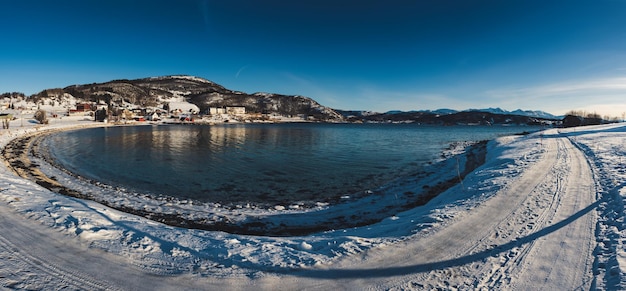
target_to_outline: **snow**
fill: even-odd
[[[530,135],[503,137],[489,142],[486,163],[425,205],[389,215],[377,223],[365,226],[331,230],[302,236],[254,236],[173,227],[112,209],[95,202],[60,195],[16,175],[7,167],[0,167],[0,285],[5,288],[26,289],[108,289],[117,290],[140,289],[182,290],[189,289],[372,289],[376,290],[401,289],[626,289],[625,215],[626,181],[625,153],[626,124],[615,124],[571,129],[551,129]],[[320,205],[312,210],[288,205],[278,205],[266,210],[243,207],[224,216],[233,219],[250,213],[279,221],[275,214],[299,213],[299,223],[315,224],[321,217],[315,213],[368,211],[378,206],[365,203],[356,207],[337,210],[334,205]],[[88,121],[74,116],[51,120],[49,125],[41,126],[31,122],[13,121],[10,130],[0,131],[0,144],[5,145],[14,138],[38,131],[110,125]],[[193,208],[191,203],[171,206],[156,203],[146,206],[174,210],[189,215],[198,215],[202,211],[214,211],[217,216],[219,208]],[[424,187],[418,180],[389,185],[387,191],[403,191],[411,187]],[[138,204],[147,202],[131,196],[119,195],[115,198]],[[450,175],[449,168],[441,167],[439,175]]]
[[[198,106],[194,104],[188,102],[182,101],[178,102],[169,102],[169,110],[172,111],[180,110],[180,112],[185,113],[192,113],[196,114],[201,111],[200,110]]]
[[[173,75],[171,76],[157,77],[153,77],[150,79],[155,79],[174,78],[184,80],[186,80],[203,83],[214,84],[214,83],[210,81],[203,78],[193,76],[185,75]]]
[[[267,97],[271,97],[275,95],[275,94],[264,92],[255,92],[257,93],[252,94],[256,96]]]

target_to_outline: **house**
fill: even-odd
[[[69,111],[69,115],[84,115],[84,114],[92,111],[92,107],[91,104],[85,103],[83,104],[78,104],[76,105],[76,109],[70,109]]]
[[[85,104],[77,104],[76,106],[76,110],[84,112],[91,111],[91,105],[87,103],[83,103]]]
[[[215,115],[226,114],[235,116],[244,115],[246,114],[246,110],[245,107],[241,106],[227,106],[225,107],[210,107],[209,110],[209,114],[211,115]]]
[[[241,106],[236,106],[238,107],[226,107],[226,113],[232,115],[244,115],[246,112],[245,107]]]
[[[152,112],[154,113],[147,115],[147,119],[150,121],[157,121],[161,120],[161,119],[160,115],[156,112]]]
[[[209,110],[209,114],[212,115],[226,114],[226,110],[225,108],[215,107],[210,107]]]
[[[594,125],[598,125],[603,123],[602,119],[598,117],[583,117],[571,115],[567,115],[562,121],[563,127],[572,127],[581,126]]]

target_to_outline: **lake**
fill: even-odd
[[[425,126],[413,124],[333,124],[295,123],[291,124],[246,124],[127,126],[97,128],[63,132],[47,136],[43,142],[53,160],[62,167],[82,177],[140,193],[232,205],[244,203],[271,204],[287,201],[333,201],[345,195],[351,195],[373,189],[399,177],[420,173],[426,164],[440,157],[443,150],[456,142],[485,140],[526,131],[536,131],[538,127],[520,126]]]

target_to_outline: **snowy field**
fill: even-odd
[[[626,289],[626,225],[623,199],[626,195],[626,124],[609,125],[568,129],[552,129],[524,136],[503,137],[488,143],[487,161],[463,180],[425,205],[392,215],[378,223],[362,227],[329,231],[299,237],[265,237],[176,228],[114,210],[94,202],[59,195],[17,176],[7,167],[0,167],[0,287],[11,289],[162,290],[209,289],[323,290],[334,289],[412,290],[417,289],[483,290],[504,289],[533,290]],[[34,131],[104,125],[73,118],[62,118],[40,128],[30,122],[13,121],[11,129],[0,132],[0,143],[3,147],[12,139]]]

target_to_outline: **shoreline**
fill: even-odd
[[[523,136],[505,136],[488,142],[486,163],[466,176],[462,184],[457,184],[425,205],[402,212],[367,227],[341,229],[297,237],[263,237],[171,227],[137,216],[114,210],[91,201],[72,198],[52,192],[15,175],[6,168],[0,171],[0,205],[3,230],[0,235],[0,271],[4,271],[4,282],[28,282],[30,288],[45,289],[69,281],[85,287],[85,278],[95,278],[103,282],[98,289],[159,286],[168,289],[222,288],[232,286],[243,289],[273,288],[294,289],[310,288],[341,289],[347,286],[418,289],[475,288],[483,289],[525,287],[532,289],[553,289],[557,285],[575,289],[583,285],[609,289],[623,283],[620,255],[624,213],[624,151],[623,142],[626,137],[626,125],[543,131]],[[31,130],[20,130],[9,135],[0,135],[0,143],[5,144],[9,138]],[[404,185],[415,189],[420,185]]]
[[[111,208],[157,221],[171,226],[212,231],[222,231],[234,234],[266,236],[292,236],[307,235],[337,229],[343,229],[371,225],[396,214],[424,204],[459,183],[468,174],[485,162],[488,141],[479,142],[466,148],[463,154],[449,157],[445,160],[430,166],[425,173],[412,177],[399,178],[353,200],[324,205],[309,209],[299,209],[295,211],[282,209],[229,209],[214,203],[201,203],[193,201],[182,202],[174,198],[124,193],[113,186],[102,185],[97,181],[86,180],[60,169],[54,170],[38,148],[38,142],[47,135],[61,131],[85,128],[71,126],[28,133],[12,140],[3,149],[2,154],[8,167],[19,176],[29,180],[53,192],[72,197],[91,200]],[[69,178],[80,180],[80,183],[59,183]],[[105,124],[96,124],[96,126],[116,126]],[[46,165],[47,171],[42,171],[42,164]],[[446,176],[437,175],[443,172],[450,174]],[[444,172],[435,168],[449,169]],[[371,205],[378,205],[373,210]],[[49,171],[55,171],[53,176]]]

